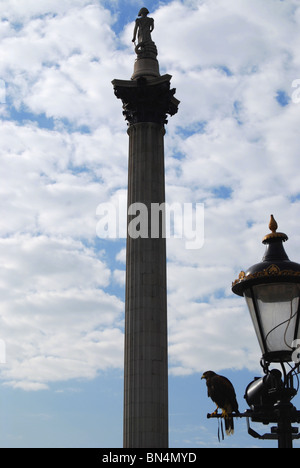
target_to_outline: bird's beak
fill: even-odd
[[[205,379],[204,375],[202,375],[201,380]]]

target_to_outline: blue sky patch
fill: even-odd
[[[226,186],[221,186],[217,187],[212,190],[213,194],[216,198],[226,199],[230,199],[232,195],[233,191],[234,190],[230,187]]]
[[[186,139],[190,137],[195,134],[201,134],[205,133],[207,122],[205,121],[198,121],[200,122],[195,122],[190,125],[185,127],[180,127],[180,125],[177,129],[177,133],[182,137]]]
[[[280,106],[285,107],[289,104],[290,100],[291,100],[288,94],[283,90],[278,90],[276,96],[276,100]]]

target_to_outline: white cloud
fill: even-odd
[[[118,109],[117,101],[111,98],[113,92],[111,81],[116,73],[129,72],[129,65],[126,60],[126,52],[121,53],[117,49],[118,42],[111,28],[113,18],[109,11],[100,6],[97,1],[72,1],[72,8],[63,2],[65,8],[60,8],[58,4],[51,6],[49,2],[36,8],[28,9],[27,14],[22,14],[15,12],[12,4],[7,14],[3,12],[4,17],[11,18],[11,21],[20,21],[21,26],[16,32],[11,22],[11,29],[4,29],[0,48],[2,58],[0,66],[0,75],[7,85],[7,98],[13,101],[15,107],[39,114],[45,114],[48,118],[61,119],[65,118],[77,125],[97,126],[101,122],[111,119],[110,109]],[[115,112],[119,117],[120,123],[123,117]],[[19,19],[13,19],[15,13]],[[46,14],[48,10],[53,14]]]
[[[83,7],[91,3],[90,0],[65,0],[62,2],[58,0],[40,0],[38,3],[33,0],[2,0],[0,10],[1,17],[13,22],[22,22],[33,17],[38,17],[42,15],[47,15],[64,14],[77,7]]]
[[[110,272],[102,260],[90,249],[83,246],[78,240],[41,237],[33,238],[28,235],[14,238],[1,239],[0,246],[2,264],[0,283],[2,302],[1,317],[1,332],[6,345],[6,364],[1,369],[1,378],[13,386],[33,389],[45,386],[50,382],[82,377],[87,378],[95,377],[98,371],[111,367],[120,367],[123,353],[122,322],[123,303],[118,299],[104,292],[101,288],[108,286],[110,278]]]
[[[186,301],[180,301],[179,295],[171,298],[172,309],[170,321],[170,327],[169,353],[172,375],[184,375],[207,370],[211,367],[216,371],[231,367],[237,370],[246,367],[252,370],[257,369],[260,357],[258,345],[254,336],[251,322],[243,307],[232,299],[218,300],[211,299],[206,303],[197,303],[190,300],[188,312],[186,306]],[[175,309],[176,316],[172,317]]]
[[[113,134],[112,130],[105,126],[88,135],[77,133],[70,134],[66,131],[51,131],[30,125],[17,125],[3,121],[0,131],[2,142],[1,154],[2,174],[3,179],[0,190],[2,196],[0,201],[2,216],[0,223],[0,231],[3,236],[16,232],[46,233],[56,235],[60,234],[77,238],[81,236],[91,239],[95,237],[97,220],[96,209],[99,203],[107,200],[111,191],[126,185],[126,163],[124,143],[126,136],[119,133]]]

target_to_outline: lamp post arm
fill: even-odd
[[[248,434],[254,438],[262,440],[278,440],[278,448],[293,448],[293,440],[297,440],[300,439],[298,428],[292,427],[292,423],[300,423],[300,411],[297,411],[290,402],[286,403],[279,402],[276,408],[275,414],[269,415],[268,416],[259,411],[249,409],[242,413],[233,413],[229,415],[234,418],[247,418],[247,424]],[[271,427],[270,433],[260,434],[250,427],[250,421],[266,424],[273,423],[277,423],[277,426]],[[216,413],[211,414],[207,414],[207,419],[219,419],[223,418],[222,414]]]

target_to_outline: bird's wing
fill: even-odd
[[[208,388],[208,394],[217,405],[221,408],[225,410],[230,413],[233,411],[238,412],[238,405],[236,400],[236,396],[234,388],[231,382],[225,377],[216,374],[211,380],[210,378],[210,384]]]
[[[228,408],[228,412],[237,411],[238,411],[238,403],[237,403],[235,390],[231,382],[227,378],[223,376],[219,376],[219,379],[220,387],[222,387],[222,391],[224,396],[224,400],[226,407],[225,406],[226,411]]]

